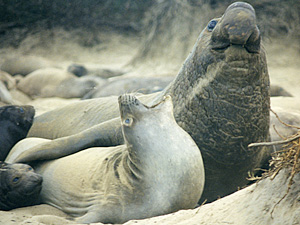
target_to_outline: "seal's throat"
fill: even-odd
[[[233,45],[221,52],[217,52],[213,50],[202,52],[210,56],[211,60],[203,61],[195,60],[196,53],[190,57],[190,61],[184,65],[172,86],[167,92],[171,94],[176,104],[174,104],[174,116],[179,125],[190,134],[206,157],[206,152],[218,162],[230,162],[225,158],[229,157],[233,164],[241,162],[249,156],[249,152],[246,146],[253,141],[262,140],[266,137],[266,132],[268,129],[268,123],[263,121],[268,117],[269,99],[269,81],[264,50],[262,49],[257,53],[249,53],[243,46],[237,45]],[[215,150],[211,152],[211,146],[215,146]],[[228,143],[220,146],[218,143]]]

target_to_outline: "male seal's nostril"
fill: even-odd
[[[245,47],[246,48],[248,52],[257,53],[260,51],[260,44],[261,38],[259,29],[256,27],[257,28],[253,30],[255,31],[253,31],[248,39],[246,44]]]
[[[228,37],[230,41],[230,43],[234,44],[245,45],[247,41],[256,28],[255,14],[247,9],[235,8],[230,11],[228,11],[228,15],[226,15],[224,21],[229,26],[224,26],[225,31],[224,32],[228,34]]]
[[[228,8],[223,16],[218,23],[216,27],[213,31],[212,37],[212,41],[213,49],[223,49],[231,45],[239,45],[244,47],[250,52],[257,52],[260,48],[260,34],[258,29],[256,25],[256,17],[255,12],[251,5],[242,2],[238,2],[233,4]]]

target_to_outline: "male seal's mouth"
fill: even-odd
[[[247,45],[239,45],[228,43],[230,44],[225,43],[224,45],[212,46],[212,50],[216,51],[220,53],[224,53],[225,51],[226,50],[232,46],[239,46],[243,48],[249,53],[258,54],[260,50],[260,48],[253,48],[253,47],[246,44]]]
[[[251,5],[245,3],[237,2],[227,9],[224,15],[220,18],[218,22],[212,31],[211,45],[213,50],[218,51],[223,51],[235,45],[240,46],[247,50],[248,53],[260,53],[260,38],[261,40],[260,32],[257,26],[256,22],[256,18],[255,11]]]

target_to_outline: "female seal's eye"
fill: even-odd
[[[30,167],[29,166],[28,171],[32,171],[34,169]]]
[[[215,20],[211,20],[207,26],[208,31],[212,31],[216,25],[217,23],[217,21]]]
[[[15,177],[13,180],[14,184],[15,183],[19,180],[19,177]]]
[[[131,125],[133,121],[133,119],[131,118],[126,118],[124,121],[124,125],[128,126],[132,126]]]

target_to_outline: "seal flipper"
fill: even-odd
[[[35,161],[57,159],[78,152],[87,148],[94,147],[102,146],[104,147],[109,146],[113,146],[121,144],[124,142],[121,129],[121,125],[120,118],[115,118],[110,120],[94,126],[77,134],[52,140],[44,139],[48,142],[44,143],[40,143],[23,151],[18,153],[18,145],[21,145],[22,141],[15,146],[11,151],[5,161],[13,163],[20,162],[27,163]]]

